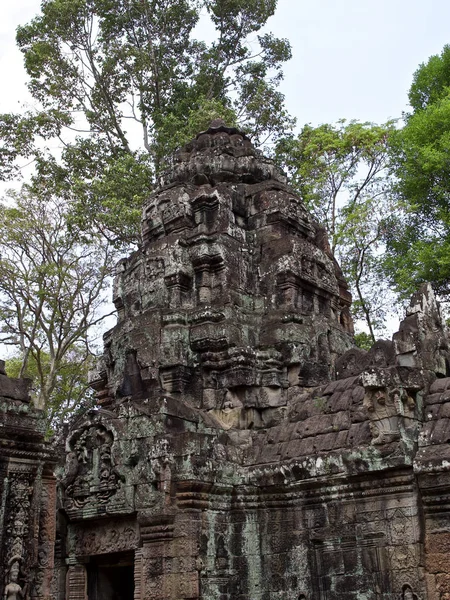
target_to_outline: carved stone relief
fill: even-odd
[[[87,579],[83,562],[97,564],[111,556],[134,551],[134,600],[212,600],[358,600],[363,597],[384,600],[439,600],[427,591],[422,547],[425,528],[437,534],[447,510],[450,482],[440,475],[449,472],[450,408],[450,385],[442,381],[448,353],[443,329],[436,330],[437,305],[427,294],[416,302],[395,342],[379,341],[368,352],[353,347],[349,291],[324,234],[272,162],[262,157],[240,131],[217,122],[178,152],[144,208],[142,248],[121,263],[114,290],[120,323],[107,335],[104,357],[94,383],[108,403],[109,415],[71,424],[62,485],[67,534],[61,558],[68,566],[68,600],[85,600]],[[431,577],[440,594],[449,593],[441,556]],[[418,488],[426,484],[416,476],[420,469],[432,479],[429,492]],[[431,453],[417,460],[418,434],[422,426],[421,449]],[[424,361],[417,356],[418,349],[429,354]],[[49,564],[43,551],[40,563]],[[44,538],[46,515],[42,510]]]
[[[136,523],[130,521],[122,522],[112,521],[102,525],[73,527],[71,550],[75,556],[88,556],[102,554],[115,553],[130,550],[137,548],[139,541],[139,536]]]
[[[114,465],[112,455],[112,447],[114,439],[113,433],[102,425],[94,425],[90,424],[72,434],[69,444],[69,450],[66,460],[65,476],[62,482],[65,492],[65,505],[68,510],[81,508],[88,502],[100,505],[107,503],[116,493],[120,486],[120,476]]]

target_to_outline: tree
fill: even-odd
[[[450,45],[445,45],[441,55],[434,55],[430,57],[426,63],[422,63],[413,75],[413,81],[408,94],[409,101],[414,113],[424,109],[447,97],[450,90]]]
[[[399,292],[407,296],[425,281],[430,281],[441,297],[447,297],[450,292],[450,90],[450,46],[445,46],[440,56],[433,56],[416,71],[409,94],[412,112],[404,115],[405,125],[393,138],[392,149],[394,172],[397,179],[396,190],[404,211],[390,220],[387,236],[387,250],[386,271]]]
[[[283,62],[290,58],[290,43],[269,33],[258,33],[275,10],[278,0],[77,0],[43,0],[41,15],[17,31],[17,41],[24,55],[30,91],[43,110],[34,114],[0,116],[0,133],[5,133],[1,158],[4,177],[12,176],[18,156],[33,157],[36,162],[35,189],[50,188],[53,195],[63,196],[69,188],[77,199],[75,214],[87,229],[93,221],[110,241],[129,242],[136,239],[141,206],[165,165],[166,157],[193,134],[192,125],[205,128],[214,116],[244,125],[257,144],[284,135],[293,122],[284,109],[284,98],[278,90]],[[216,40],[209,45],[192,37],[202,11],[208,15],[216,33]],[[44,139],[57,138],[61,145],[61,156],[56,159],[34,142],[38,136]]]
[[[48,411],[49,419],[61,418],[84,394],[93,327],[103,319],[102,302],[115,251],[138,241],[142,203],[152,190],[172,151],[208,125],[213,118],[224,117],[229,124],[243,124],[258,145],[282,135],[294,123],[284,109],[284,99],[278,88],[284,62],[290,58],[289,42],[260,31],[276,8],[277,0],[66,0],[43,0],[41,14],[17,31],[17,42],[23,53],[31,93],[38,108],[20,115],[0,115],[0,179],[17,177],[19,160],[34,161],[35,173],[19,195],[0,207],[0,270],[0,340],[15,349],[9,368],[17,375],[32,375],[38,404]],[[218,37],[209,44],[194,38],[195,30],[201,15],[207,15]]]
[[[45,414],[48,434],[59,431],[67,420],[79,411],[92,407],[95,403],[94,393],[88,384],[88,375],[89,369],[92,365],[91,356],[81,348],[75,346],[59,364],[56,379],[56,385],[45,407]],[[48,353],[42,351],[38,362],[33,355],[29,356],[25,375],[32,380],[32,392],[35,398],[41,394],[41,385],[45,385],[46,378],[50,375],[51,367],[51,359]],[[19,377],[23,369],[23,358],[19,353],[5,360],[6,371],[9,377]]]
[[[382,332],[389,301],[385,283],[382,278],[381,261],[382,239],[386,214],[392,209],[388,176],[388,150],[389,140],[394,130],[394,124],[377,125],[366,123],[340,121],[337,125],[325,124],[315,128],[308,125],[304,126],[298,137],[284,140],[278,145],[277,154],[292,178],[292,183],[313,215],[327,229],[332,251],[340,263],[353,294],[353,313],[356,319],[364,319],[374,342],[378,333]]]
[[[0,206],[0,342],[9,346],[13,351],[14,361],[9,365],[17,377],[29,376],[33,379],[36,396],[35,404],[46,411],[49,421],[64,417],[64,413],[83,397],[86,386],[87,367],[92,355],[93,328],[105,318],[103,306],[113,255],[95,234],[86,235],[68,224],[68,206],[58,198],[38,198],[24,186],[21,192],[10,197],[8,202]]]
[[[352,312],[355,320],[364,322],[367,327],[372,344],[385,333],[385,321],[389,313],[394,311],[394,299],[391,293],[383,270],[384,250],[384,236],[386,213],[390,208],[390,198],[383,198],[382,202],[377,202],[374,197],[369,196],[353,204],[345,206],[340,210],[337,238],[337,258],[353,294]]]

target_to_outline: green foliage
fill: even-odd
[[[194,138],[198,133],[207,129],[212,121],[217,118],[222,118],[228,125],[232,126],[237,125],[237,120],[236,115],[233,110],[222,102],[214,98],[210,99],[204,97],[197,99],[197,108],[187,108],[187,114],[178,116],[174,115],[169,115],[162,124],[157,145],[158,151],[158,161],[161,166],[165,166],[165,162],[174,149],[182,146]]]
[[[365,332],[360,332],[355,334],[354,339],[355,343],[357,347],[363,350],[370,350],[373,344],[373,340],[371,335],[369,333]]]
[[[347,210],[357,203],[362,196],[380,197],[384,192],[384,172],[387,166],[387,149],[388,139],[393,130],[393,124],[379,125],[342,120],[336,125],[324,124],[315,128],[309,125],[304,126],[298,138],[291,138],[280,142],[277,154],[287,169],[304,202],[320,223],[327,228],[333,252],[338,244],[337,236],[341,235],[340,230],[340,208],[343,203]]]
[[[437,233],[426,226],[421,218],[421,210],[415,211],[406,205],[403,213],[391,215],[387,222],[386,233],[387,248],[384,261],[384,270],[401,298],[408,299],[422,283],[430,281],[436,293],[443,299],[447,299],[450,292],[450,233]]]
[[[328,401],[327,397],[323,396],[318,396],[320,397],[314,397],[313,402],[315,408],[319,411],[323,413],[325,413],[328,405]]]
[[[46,411],[50,423],[63,418],[65,413],[85,397],[87,368],[92,356],[91,341],[95,328],[105,317],[103,305],[108,284],[108,277],[115,257],[104,245],[98,235],[88,234],[68,225],[69,209],[61,199],[37,197],[24,186],[20,194],[11,195],[7,204],[0,205],[0,342],[12,348],[14,359],[9,366],[17,376],[30,376],[34,380],[36,405]]]
[[[56,377],[56,386],[46,406],[46,419],[49,434],[60,429],[63,424],[76,412],[94,406],[95,401],[93,390],[89,389],[87,382],[91,358],[79,348],[74,348],[59,365]],[[27,363],[26,370],[23,372],[23,357],[19,355],[11,357],[5,361],[6,371],[9,377],[24,377],[32,379],[32,395],[38,398],[41,393],[42,381],[51,376],[51,356],[47,353],[43,352],[38,362],[32,354]]]
[[[397,181],[397,193],[404,210],[399,214],[392,215],[387,231],[388,251],[386,262],[386,271],[399,292],[406,297],[424,281],[430,281],[437,292],[446,296],[450,291],[450,160],[450,47],[446,46],[440,56],[433,56],[415,72],[409,96],[414,112],[405,116],[405,127],[393,136],[392,151]]]
[[[381,267],[382,238],[385,225],[385,219],[392,209],[388,171],[388,146],[395,127],[392,122],[382,125],[366,123],[340,121],[337,125],[324,124],[316,128],[306,125],[297,138],[289,138],[280,142],[277,148],[277,156],[292,177],[292,181],[307,206],[318,221],[325,226],[331,243],[331,250],[336,256],[350,285],[354,299],[352,310],[354,317],[366,321],[371,337],[375,342],[375,335],[382,332],[389,305],[389,298]]]
[[[409,100],[414,112],[422,110],[448,96],[450,88],[450,45],[445,45],[440,56],[436,55],[430,57],[426,63],[422,63],[414,75],[412,84],[408,94]]]
[[[0,114],[0,137],[3,145],[0,151],[0,180],[4,181],[12,178],[18,176],[19,170],[16,162],[19,157],[29,158],[37,153],[34,141],[37,135],[46,140],[59,135],[60,130],[64,123],[69,124],[66,116],[62,114],[57,114],[55,111],[51,110],[46,112],[30,113],[29,111],[21,115],[7,114]]]
[[[43,0],[41,14],[17,31],[17,42],[24,56],[31,94],[42,107],[41,113],[19,117],[15,115],[0,115],[0,131],[7,131],[0,154],[0,169],[4,178],[14,175],[15,160],[20,156],[35,157],[37,169],[32,186],[37,190],[52,184],[52,192],[65,197],[70,194],[74,203],[74,218],[81,227],[95,227],[116,244],[136,242],[141,206],[173,151],[218,116],[245,127],[257,145],[284,135],[294,122],[284,108],[284,99],[278,90],[282,64],[291,57],[289,43],[268,33],[257,35],[276,8],[277,1],[235,0]],[[216,32],[216,40],[209,44],[192,37],[201,13],[208,15]],[[56,160],[35,143],[38,137],[46,139],[56,137],[63,143],[62,156]]]

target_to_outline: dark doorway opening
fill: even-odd
[[[118,553],[95,557],[92,557],[87,566],[88,580],[88,600],[133,600],[134,596],[134,558],[132,553]]]

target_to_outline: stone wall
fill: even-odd
[[[53,562],[56,531],[56,481],[54,475],[55,457],[44,437],[44,423],[42,412],[34,409],[29,399],[29,380],[8,378],[5,373],[4,362],[0,360],[0,596],[10,599],[22,597],[41,599],[50,599],[52,592]]]
[[[448,339],[434,296],[427,285],[416,294],[393,341],[378,341],[368,353],[353,347],[348,289],[323,233],[273,164],[259,154],[244,134],[217,121],[175,156],[171,168],[143,209],[143,248],[119,264],[113,294],[119,316],[118,325],[105,336],[105,352],[91,378],[98,397],[98,408],[73,421],[66,442],[66,463],[60,474],[61,503],[57,564],[58,598],[70,600],[112,600],[119,587],[121,600],[292,600],[449,599],[450,585],[447,551],[450,540],[448,493],[450,461],[447,406],[450,391]]]

